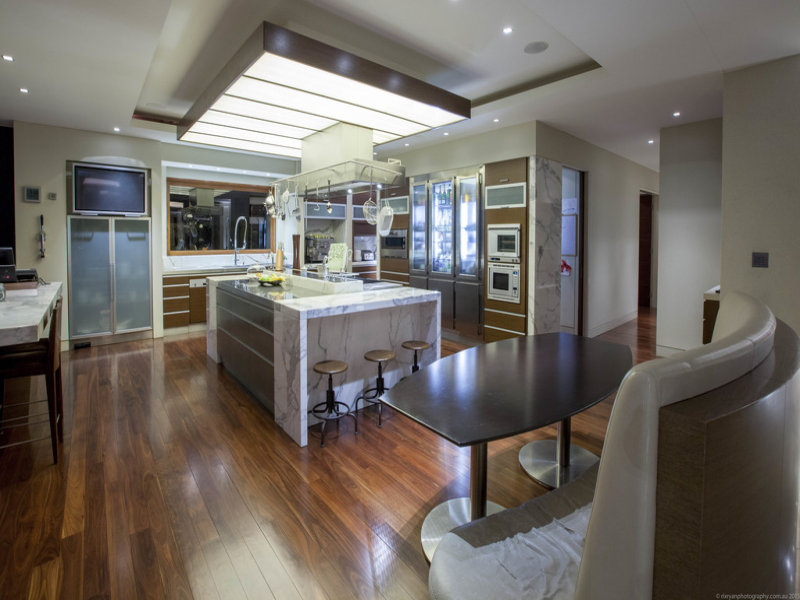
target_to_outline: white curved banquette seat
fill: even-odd
[[[744,377],[772,355],[777,321],[764,303],[742,293],[728,292],[722,299],[711,343],[664,358],[638,364],[629,371],[618,390],[610,418],[599,465],[578,480],[522,505],[460,527],[443,538],[432,560],[429,578],[430,595],[434,600],[481,598],[521,598],[636,599],[653,597],[654,553],[656,534],[656,493],[659,458],[659,416],[661,408],[703,395]],[[796,400],[800,393],[796,363],[784,383]],[[795,353],[798,345],[796,334],[781,322],[781,326]]]

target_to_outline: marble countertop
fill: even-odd
[[[0,302],[0,346],[21,343],[36,342],[43,334],[45,316],[48,314],[56,299],[61,294],[62,282],[54,282],[46,285],[41,285],[33,290],[7,290],[5,302]],[[35,290],[35,295],[30,293]]]
[[[411,304],[436,301],[441,292],[399,286],[371,291],[367,287],[364,291],[347,293],[323,294],[303,289],[262,286],[253,280],[232,280],[219,282],[218,287],[251,299],[258,298],[271,304],[276,311],[295,312],[306,318],[315,318],[333,315],[347,314]]]

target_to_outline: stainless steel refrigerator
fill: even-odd
[[[460,335],[477,338],[482,337],[483,267],[483,212],[482,208],[483,168],[472,168],[411,178],[411,196],[410,286],[440,291],[442,295],[442,328],[456,331]]]

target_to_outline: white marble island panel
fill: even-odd
[[[351,405],[362,389],[374,385],[378,366],[363,359],[364,352],[373,349],[392,349],[398,358],[385,366],[384,377],[387,386],[391,386],[402,377],[409,374],[414,354],[400,347],[403,340],[422,339],[431,343],[431,349],[422,353],[422,364],[428,364],[440,358],[440,293],[432,291],[400,287],[371,290],[368,284],[365,291],[329,294],[316,294],[300,287],[294,288],[290,277],[286,289],[261,287],[254,281],[240,282],[221,281],[208,288],[238,295],[250,302],[263,303],[264,310],[273,311],[273,349],[271,362],[265,358],[265,363],[274,370],[274,382],[272,402],[274,415],[276,422],[301,446],[308,444],[308,409],[316,403],[324,401],[327,379],[313,371],[313,365],[320,360],[333,359],[346,361],[349,367],[347,372],[334,378],[338,399]],[[209,332],[209,339],[218,340],[217,331]],[[209,352],[209,356],[224,363],[224,358]]]

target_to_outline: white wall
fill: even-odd
[[[797,239],[800,220],[800,72],[800,54],[788,58],[725,74],[724,81],[722,188],[722,248],[721,291],[740,290],[764,300],[778,317],[800,332],[800,244]],[[769,269],[751,268],[751,255],[754,251],[769,252]]]
[[[584,335],[598,335],[636,317],[638,300],[638,210],[640,189],[658,193],[658,173],[540,122],[536,126],[536,155],[559,162],[566,166],[586,172],[585,250],[584,279]]]
[[[660,135],[660,193],[658,231],[658,287],[657,338],[658,354],[665,354],[697,346],[702,343],[702,293],[720,282],[721,257],[722,119],[714,119],[695,123],[662,129]]]
[[[163,161],[190,163],[248,169],[264,172],[291,173],[295,172],[295,162],[251,155],[162,143],[150,140],[20,122],[14,122],[14,167],[16,191],[15,220],[17,263],[21,268],[34,267],[47,281],[63,281],[65,299],[62,338],[68,339],[66,200],[66,161],[102,157],[121,164],[137,161],[152,170],[152,214],[153,300],[154,336],[163,335],[161,281],[165,231],[163,223],[164,195]],[[38,258],[37,234],[40,214],[44,215],[47,238],[47,250],[45,259]],[[24,185],[41,186],[43,200],[37,204],[22,202],[21,189]],[[56,201],[46,199],[49,192],[57,193]]]
[[[423,174],[522,157],[535,155],[536,135],[535,123],[531,122],[517,126],[503,128],[487,133],[452,140],[398,154],[394,153],[391,157],[400,159],[408,177]]]

